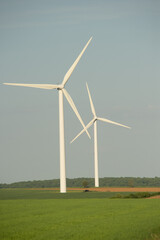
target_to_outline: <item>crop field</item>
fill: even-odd
[[[66,194],[61,194],[56,191],[50,190],[36,190],[14,189],[0,189],[0,240],[33,240],[31,239],[39,240],[45,239],[48,240],[73,240],[71,239],[80,240],[102,240],[106,239],[111,240],[156,240],[160,239],[160,199],[114,199],[115,192],[88,192],[88,193],[73,191]]]

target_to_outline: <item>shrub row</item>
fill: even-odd
[[[139,192],[135,193],[131,193],[128,195],[121,194],[119,193],[117,194],[113,197],[111,198],[148,198],[154,196],[160,195],[160,192],[148,193],[150,192]]]

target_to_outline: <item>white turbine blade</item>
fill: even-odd
[[[91,109],[94,116],[96,116],[96,114],[95,110],[91,96],[88,86],[87,82],[86,85],[89,97]]]
[[[94,120],[93,118],[82,131],[73,139],[70,143],[74,142],[79,136],[93,124]]]
[[[65,85],[68,80],[70,77],[75,68],[79,61],[85,51],[89,44],[92,39],[92,37],[91,37],[85,46],[82,51],[77,58],[68,71],[65,75],[63,80],[62,85]]]
[[[97,119],[102,121],[105,122],[113,124],[127,128],[131,129],[132,128],[125,125],[112,121],[107,119],[101,118],[98,117]]]
[[[17,86],[28,87],[36,88],[45,89],[55,89],[59,87],[59,85],[47,84],[29,84],[15,83],[2,83],[5,85]]]
[[[72,108],[76,115],[83,127],[84,129],[85,127],[85,125],[76,107],[71,97],[67,91],[65,91],[67,90],[63,88],[62,90],[67,100]],[[85,130],[89,138],[91,138],[90,135],[87,130]]]

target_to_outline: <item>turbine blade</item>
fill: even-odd
[[[101,121],[109,123],[120,126],[131,129],[132,128],[125,125],[112,121],[107,119],[101,118],[98,117],[97,119]]]
[[[91,37],[85,46],[82,51],[77,58],[68,71],[65,75],[62,83],[64,86],[70,77],[75,68],[79,61],[85,51],[89,44],[92,39],[92,37]]]
[[[76,115],[83,127],[84,129],[85,127],[85,125],[76,107],[71,97],[67,91],[65,91],[67,90],[63,88],[62,91],[64,94],[67,100],[72,108]],[[85,130],[89,138],[91,138],[87,130]]]
[[[93,118],[82,131],[78,134],[77,135],[70,143],[73,143],[79,136],[93,124],[94,120]]]
[[[87,89],[90,102],[91,109],[94,116],[96,116],[96,114],[95,110],[91,96],[88,86],[87,82],[86,85]]]
[[[59,85],[47,84],[29,84],[15,83],[2,83],[5,85],[17,86],[28,87],[36,88],[45,89],[54,89],[58,88]]]

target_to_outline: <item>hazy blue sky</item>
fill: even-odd
[[[93,101],[96,109],[97,115],[131,126],[133,130],[98,122],[99,173],[100,177],[132,176],[149,177],[160,176],[160,66],[160,0],[123,0],[103,1],[85,0],[78,1],[56,0],[28,0],[0,1],[0,82],[45,83],[61,83],[65,74],[76,58],[90,37],[93,35],[93,39],[72,75],[66,86],[86,124],[90,121],[92,117],[85,83],[88,82]],[[0,85],[0,182],[12,182],[26,180],[34,180],[59,178],[59,133],[58,110],[58,91],[54,91]],[[90,128],[91,140],[84,134],[72,144],[69,143],[81,129],[81,125],[65,99],[64,103],[65,119],[66,157],[67,177],[94,177],[93,148],[93,127]]]

